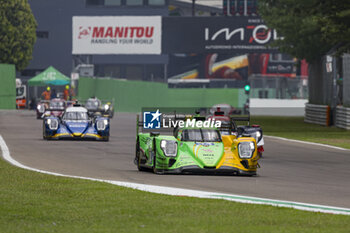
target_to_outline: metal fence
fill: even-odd
[[[250,98],[264,98],[287,99],[308,99],[308,77],[304,76],[289,77],[279,76],[251,75],[249,78],[251,90]]]
[[[343,77],[341,77],[343,81],[342,90],[342,101],[344,106],[346,107],[350,107],[350,54],[344,54],[343,57],[343,62],[342,66],[343,72]]]

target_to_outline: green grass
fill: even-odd
[[[349,232],[350,226],[350,216],[323,214],[269,206],[236,203],[222,200],[204,199],[171,196],[148,193],[104,183],[59,177],[41,174],[14,167],[0,159],[0,232],[153,232],[288,232]]]
[[[305,123],[304,121],[304,117],[287,117],[255,116],[251,119],[252,124],[258,124],[262,127],[264,134],[274,136],[284,137],[287,138],[307,141],[337,146],[350,149],[350,132],[346,130],[333,127],[327,127],[313,124]]]

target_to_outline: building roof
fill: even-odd
[[[222,1],[220,0],[196,0],[195,3],[195,9],[197,13],[199,11],[211,13],[221,14],[223,9]],[[192,10],[192,0],[169,0],[169,6],[175,6],[181,9],[186,9],[190,11]]]
[[[216,8],[221,9],[223,8],[223,4],[222,0],[196,0],[195,3],[196,6],[204,6]],[[193,5],[192,4],[192,0],[177,0],[174,2],[181,2],[185,3]]]

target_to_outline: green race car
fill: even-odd
[[[207,127],[178,127],[172,128],[172,132],[161,134],[158,132],[139,132],[139,128],[144,123],[137,118],[137,125],[136,152],[134,162],[140,171],[151,170],[155,173],[159,174],[168,173],[176,174],[187,173],[212,173],[216,174],[223,173],[237,175],[255,175],[258,167],[258,161],[260,157],[257,148],[257,142],[258,138],[254,137],[255,133],[251,129],[249,134],[242,132],[238,135],[230,131],[235,129],[231,126],[224,129],[230,133],[221,134],[223,128]]]

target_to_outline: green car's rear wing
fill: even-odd
[[[250,115],[247,116],[232,116],[230,117],[231,123],[236,125],[236,122],[247,122],[248,127],[250,124]]]

